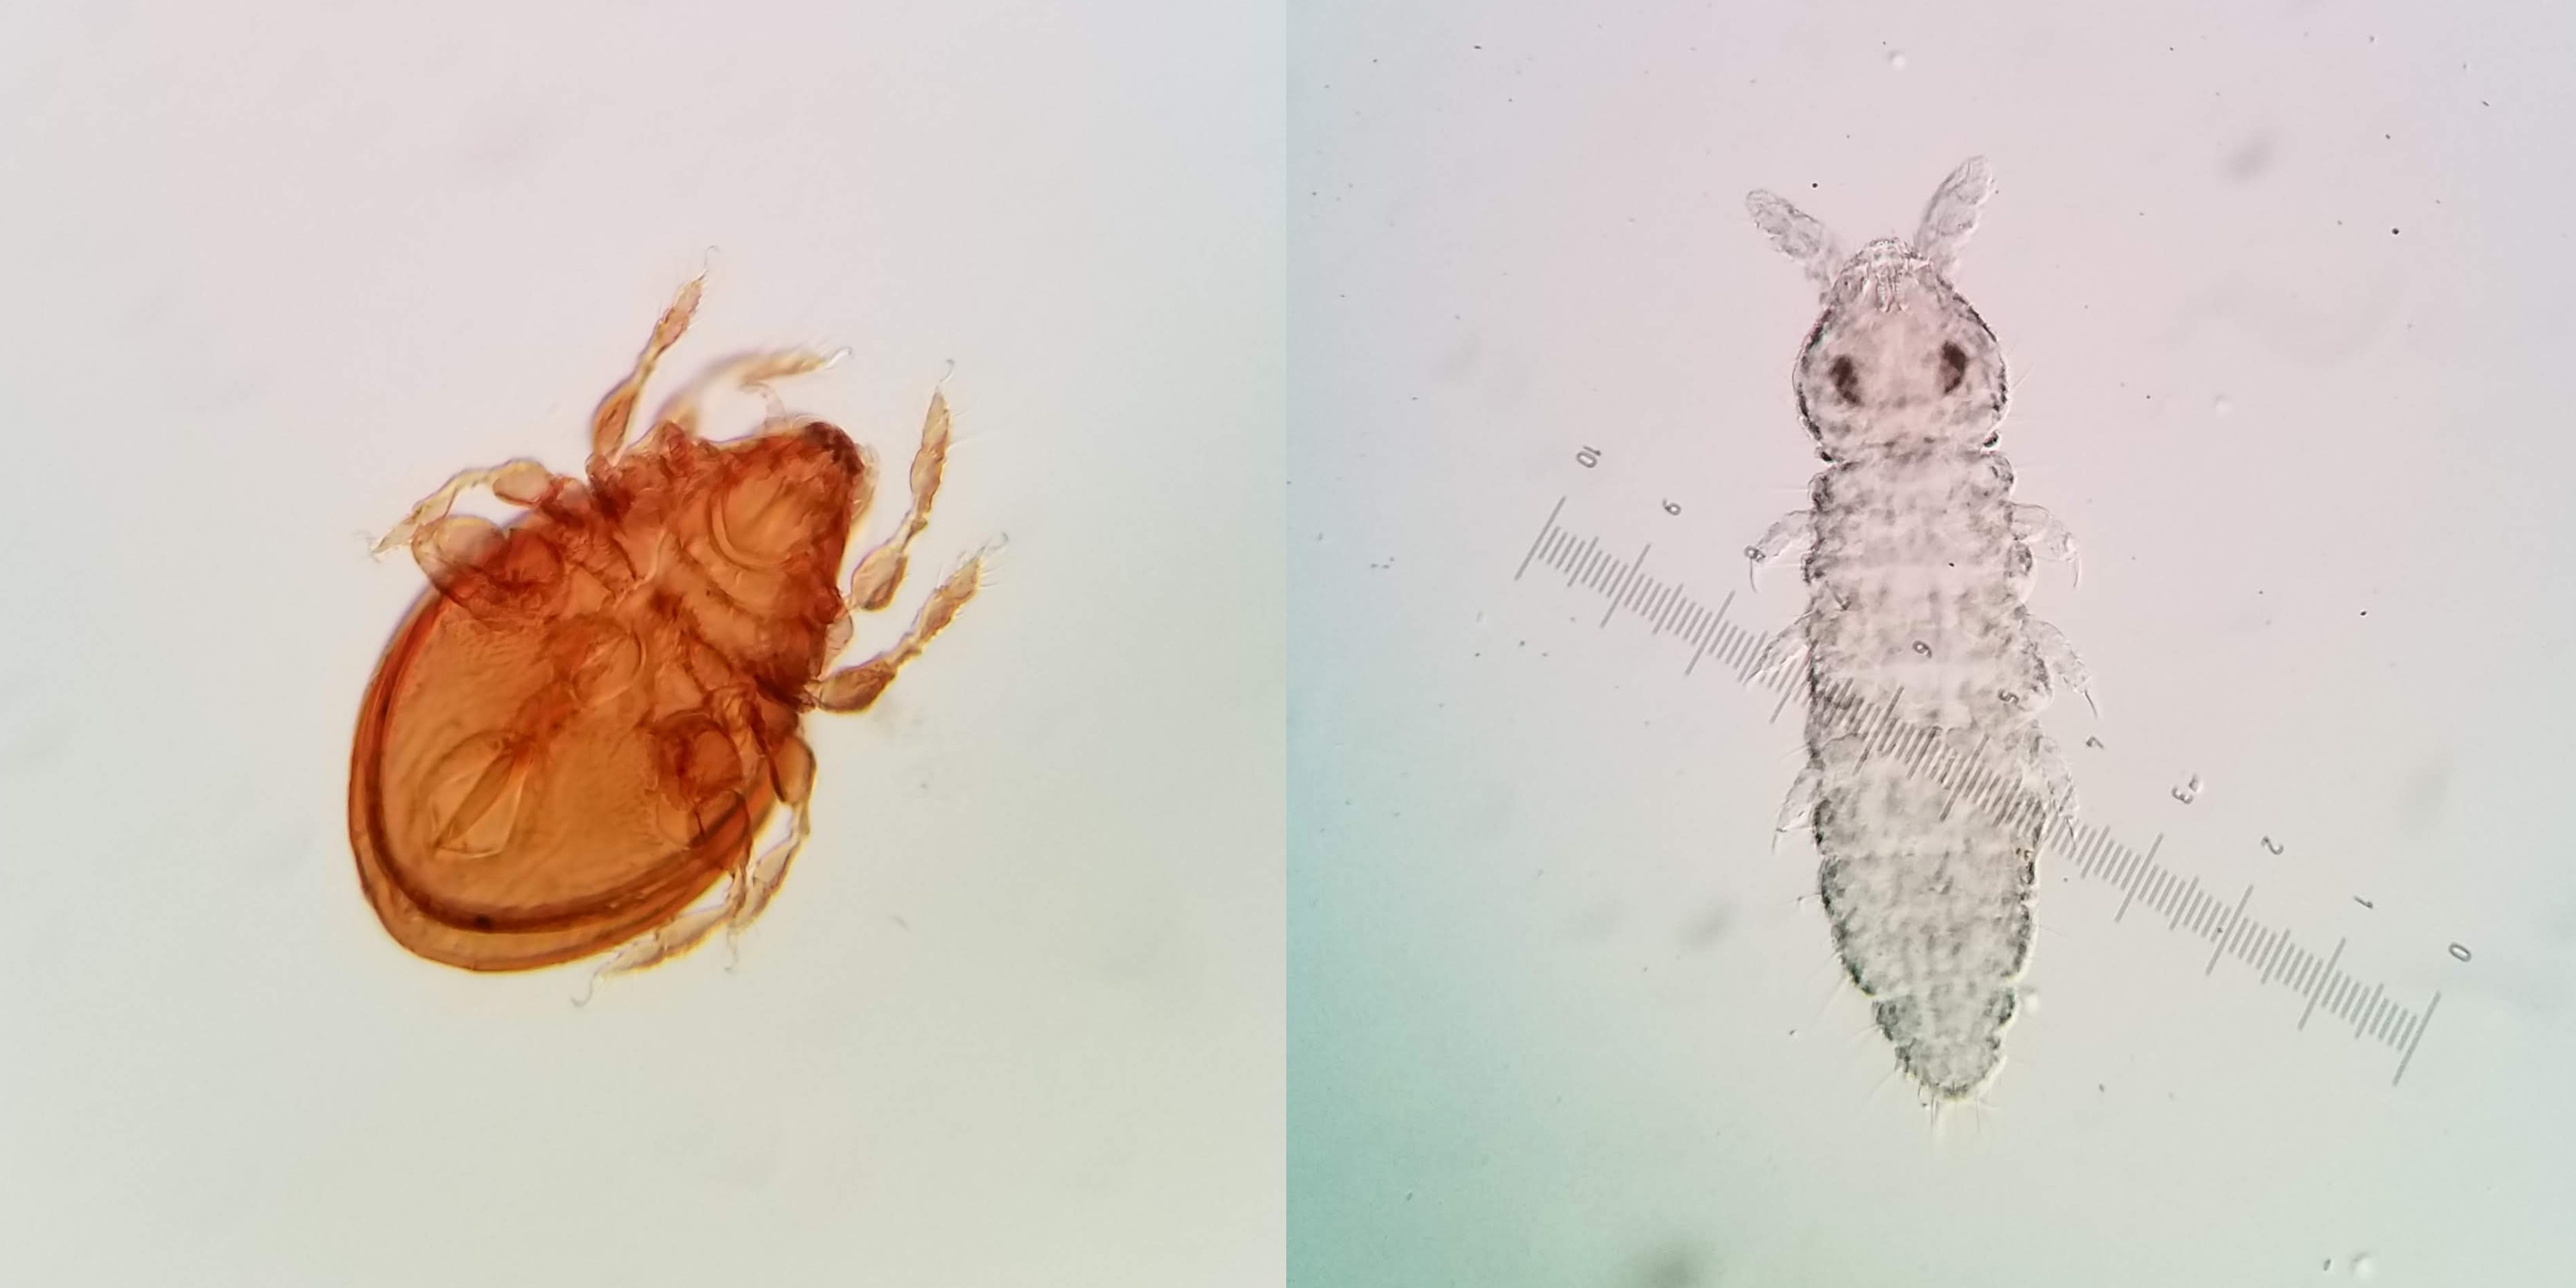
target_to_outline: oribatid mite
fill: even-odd
[[[360,707],[351,760],[348,821],[361,887],[389,935],[417,957],[474,971],[522,971],[610,952],[602,973],[642,969],[685,953],[719,929],[736,934],[767,908],[807,836],[817,760],[800,733],[808,712],[864,712],[977,592],[990,550],[968,557],[943,578],[898,640],[860,663],[834,668],[855,634],[855,614],[886,609],[904,579],[912,542],[926,529],[951,437],[947,402],[934,392],[909,472],[906,516],[842,581],[844,556],[881,476],[871,457],[831,422],[778,409],[749,436],[720,442],[700,433],[699,399],[712,388],[751,387],[822,368],[830,359],[800,350],[757,352],[714,367],[670,397],[639,441],[626,439],[646,378],[688,326],[701,293],[693,280],[664,313],[630,371],[595,410],[585,473],[559,476],[531,458],[458,473],[414,508],[377,547],[407,546],[429,581],[389,643]],[[521,511],[506,524],[450,512],[459,495],[480,486]],[[766,823],[782,809],[790,816],[783,837],[755,850]]]

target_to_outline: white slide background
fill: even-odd
[[[18,5],[0,23],[0,242],[10,254],[0,360],[0,1283],[19,1285],[841,1284],[1107,1286],[1275,1283],[1281,1252],[1281,31],[1275,6],[974,0],[956,4]],[[350,733],[370,668],[422,576],[365,548],[453,470],[528,455],[578,471],[589,417],[678,285],[711,262],[705,306],[649,402],[704,362],[748,347],[850,347],[843,365],[780,390],[903,466],[948,364],[959,441],[908,591],[857,647],[879,647],[959,555],[1004,532],[1011,540],[992,585],[867,716],[808,721],[821,769],[815,839],[730,975],[720,946],[572,1005],[586,968],[483,978],[410,959],[382,933],[357,888],[343,820]],[[739,398],[714,431],[748,429],[760,404]],[[901,499],[881,494],[867,540],[897,521]]]
[[[2576,931],[2570,500],[2570,66],[2576,18],[2544,5],[1571,5],[1301,4],[1290,33],[1291,1279],[1329,1285],[2211,1285],[2535,1282],[2566,1274]],[[1747,592],[1741,549],[1803,498],[1817,464],[1787,379],[1815,295],[1744,213],[1748,189],[1776,189],[1857,242],[1907,232],[1952,166],[1984,153],[1999,183],[1956,281],[2006,345],[2016,397],[2001,434],[2024,500],[2053,509],[2084,547],[2084,579],[2043,563],[2031,603],[2089,662],[2102,715],[2069,698],[2048,712],[2092,818],[2175,874],[2420,1017],[2411,1064],[2290,993],[2045,855],[2030,999],[1992,1091],[1933,1130],[1833,962],[1806,842],[1769,836],[1801,755],[1796,719],[1644,624],[1520,563],[1548,516],[1693,594],[1761,632],[1787,624],[1804,591],[1786,568]]]

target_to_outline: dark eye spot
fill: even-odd
[[[1848,356],[1836,356],[1829,367],[1829,375],[1837,394],[1846,402],[1858,405],[1861,401],[1856,368]]]
[[[1943,375],[1942,392],[1946,394],[1957,390],[1963,381],[1968,362],[1967,355],[1955,342],[1945,342],[1940,353]]]

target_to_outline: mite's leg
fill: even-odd
[[[934,392],[909,476],[911,495],[905,519],[887,539],[863,555],[853,573],[842,611],[827,634],[827,647],[834,656],[849,643],[851,613],[882,610],[892,599],[906,571],[909,544],[926,526],[943,470],[951,432],[951,417],[942,392]],[[999,543],[971,555],[937,587],[901,640],[873,658],[822,677],[812,691],[817,705],[826,711],[851,712],[864,710],[876,700],[904,663],[914,658],[976,592]],[[864,491],[858,500],[862,512],[869,501]]]
[[[734,876],[728,881],[724,897],[712,906],[688,910],[659,928],[626,944],[597,968],[577,1005],[585,1003],[599,981],[613,976],[627,974],[657,966],[691,951],[739,912],[747,891],[741,876],[747,864],[751,839],[746,833],[742,841],[742,852],[727,864]]]
[[[1744,553],[1748,559],[1748,585],[1753,586],[1759,571],[1765,565],[1776,561],[1795,549],[1812,545],[1814,538],[1814,517],[1811,511],[1792,512],[1778,521],[1754,544],[1746,548]]]
[[[850,530],[854,532],[863,524],[871,508],[878,471],[877,456],[864,445],[858,445],[864,467],[856,483],[856,491],[850,521]],[[855,630],[851,606],[845,601],[827,628],[823,657],[827,664],[839,658],[851,643]]]
[[[629,375],[604,398],[594,412],[589,470],[595,478],[616,455],[628,434],[635,406],[656,362],[684,335],[700,299],[704,275],[685,284],[661,316]]]
[[[2098,719],[2099,709],[2089,690],[2090,673],[2064,634],[2052,625],[2034,618],[2029,621],[2026,630],[2041,664],[2043,682],[2052,695],[2066,687],[2072,687],[2083,696]]]
[[[2043,507],[2027,504],[2015,504],[2012,508],[2011,524],[2015,538],[2024,542],[2034,555],[2054,561],[2072,562],[2076,587],[2081,585],[2081,562],[2079,548],[2067,528]]]
[[[523,508],[540,504],[560,485],[571,482],[550,474],[541,463],[523,458],[487,469],[462,471],[418,505],[373,548],[379,556],[398,545],[408,545],[418,566],[441,594],[478,615],[505,610],[506,593],[498,599],[473,594],[474,571],[499,548],[504,537],[499,526],[480,516],[449,513],[460,493],[477,486],[488,486],[496,497]]]
[[[951,416],[942,392],[934,391],[909,476],[910,500],[905,518],[895,531],[861,558],[851,577],[843,612],[883,610],[896,592],[906,570],[909,545],[925,529],[944,468],[945,455],[951,440]]]
[[[753,834],[746,828],[722,864],[727,875],[723,896],[711,906],[689,909],[657,929],[626,944],[597,969],[592,981],[651,968],[692,951],[718,928],[736,924],[752,894],[748,878],[755,866],[752,856]],[[793,749],[773,749],[765,744],[754,697],[743,689],[712,691],[705,702],[709,716],[691,715],[670,718],[693,732],[719,732],[741,764],[771,763],[775,767],[772,784],[782,784],[802,765],[800,783],[811,783],[811,756],[791,733],[786,736]],[[745,779],[706,785],[668,803],[683,810],[687,818],[700,827],[711,814],[744,808],[754,796],[755,782]],[[804,827],[801,786],[789,804],[798,811],[795,826],[800,840]]]
[[[993,549],[989,547],[968,557],[933,593],[899,642],[865,662],[833,672],[816,682],[811,694],[820,709],[838,712],[859,712],[870,706],[893,679],[902,665],[919,655],[926,643],[950,622],[961,607],[975,594]]]
[[[448,521],[449,512],[460,495],[473,487],[488,486],[495,496],[516,506],[531,507],[543,500],[557,480],[540,462],[522,457],[491,468],[460,471],[419,504],[372,548],[380,556],[398,545],[412,544],[417,555],[422,549],[418,538]]]
[[[773,785],[780,801],[792,810],[791,831],[752,862],[734,881],[744,891],[727,924],[728,951],[738,959],[738,941],[742,932],[761,916],[781,885],[791,863],[810,833],[810,801],[816,766],[810,748],[792,733],[769,751]]]
[[[760,393],[770,401],[773,419],[782,411],[768,382],[821,370],[838,362],[841,352],[827,355],[801,350],[775,350],[742,355],[713,366],[667,397],[655,414],[654,429],[658,434],[665,426],[678,433],[697,436],[701,400],[713,389],[728,385]]]
[[[689,952],[734,915],[738,885],[729,885],[726,898],[716,905],[690,911],[650,933],[628,943],[595,970],[589,985],[593,990],[602,979],[648,969]],[[588,990],[576,1003],[587,1001]]]

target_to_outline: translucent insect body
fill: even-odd
[[[1801,550],[1810,606],[1788,637],[1804,647],[1809,689],[1807,760],[1784,811],[1783,830],[1811,830],[1822,856],[1818,888],[1839,957],[1906,1071],[1939,1102],[1969,1098],[1994,1077],[2030,950],[2036,855],[2044,835],[2075,808],[2071,782],[2036,717],[2062,687],[2084,688],[2081,666],[2060,634],[2025,611],[2034,553],[2071,559],[2074,544],[2044,510],[2011,502],[2012,468],[1995,448],[2008,397],[2003,356],[1992,332],[1949,280],[1992,184],[1984,160],[1970,159],[1933,196],[1912,242],[1883,237],[1846,256],[1829,229],[1775,194],[1754,192],[1746,203],[1757,225],[1806,269],[1824,304],[1793,369],[1799,409],[1828,467],[1812,481],[1810,509],[1783,518],[1752,550],[1758,564]]]

